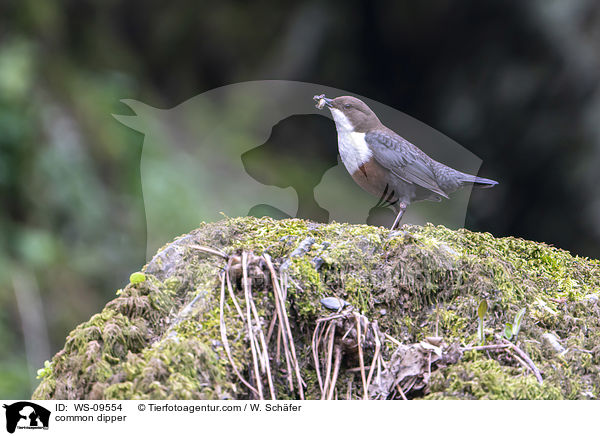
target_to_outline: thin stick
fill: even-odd
[[[378,385],[381,385],[381,378],[382,368],[381,370],[383,360],[380,355],[380,357],[377,361],[377,373],[376,377]],[[384,367],[385,369],[385,364]]]
[[[415,379],[410,376],[409,376],[402,379],[396,380],[392,386],[392,390],[395,388],[399,388],[399,393],[400,391],[402,395],[405,399],[404,392],[409,390],[415,382]],[[407,381],[408,380],[403,389],[400,385],[403,381]],[[408,386],[410,381],[412,381],[412,385]]]
[[[334,372],[331,380],[329,393],[327,399],[331,400],[335,391],[336,382],[338,377],[339,371],[341,364],[342,353],[341,346],[337,345],[335,349]]]
[[[276,400],[276,396],[275,394],[270,365],[270,361],[268,351],[267,343],[264,336],[263,330],[261,326],[256,307],[250,290],[249,289],[250,298],[250,302],[252,311],[258,331],[261,345],[262,349],[262,358],[266,371],[271,397],[272,400]]]
[[[277,335],[276,356],[276,360],[278,361],[280,360],[281,352],[281,344],[282,338],[281,323],[279,323],[277,327]],[[288,364],[288,368],[291,376],[291,369]],[[293,386],[293,383],[290,382],[290,386]]]
[[[281,309],[287,318],[287,312],[285,312],[285,302],[287,297],[286,293],[287,285],[287,280],[285,286],[284,285],[283,274],[280,274],[279,281],[280,285],[279,289],[284,290],[283,297],[283,306]],[[282,331],[282,324],[281,320],[278,324],[277,337],[277,356],[279,359],[283,332]],[[289,349],[286,348],[285,352],[286,352],[289,357]],[[290,376],[291,374],[291,368],[290,370]],[[293,338],[292,341],[293,343]]]
[[[403,345],[399,342],[399,341],[388,334],[386,333],[384,333],[385,338],[389,340],[399,346]]]
[[[461,348],[461,351],[470,351],[475,350],[473,351],[488,350],[494,350],[508,348],[508,345],[502,344],[493,344],[491,345],[473,346]]]
[[[340,340],[340,341],[344,341],[348,335],[352,332],[352,327],[349,327]]]
[[[527,371],[532,372],[532,370],[526,362],[520,357],[509,349],[508,351],[507,349],[507,353],[523,366]]]
[[[533,372],[539,384],[543,384],[543,380],[540,373],[538,369],[534,363],[525,352],[515,345],[503,338],[503,343],[505,343],[508,347],[512,349],[528,364],[530,368]]]
[[[321,329],[322,323],[317,323],[313,334],[311,346],[313,354],[313,358],[315,366],[315,370],[317,375],[317,378],[321,392],[323,394],[323,383],[320,370],[318,351],[319,345],[320,335],[318,334]]]
[[[376,362],[379,357],[379,355],[381,347],[381,343],[379,339],[379,335],[375,329],[372,330],[374,330],[375,340],[375,350],[369,373],[367,380],[367,393],[370,386],[372,379],[373,374],[376,366]]]
[[[292,282],[292,283],[296,288],[297,289],[302,292],[305,292],[299,285],[297,282],[290,277],[289,276],[285,276],[288,278],[286,279]]]
[[[297,358],[293,338],[286,311],[281,309],[282,318],[282,322],[285,332],[283,336],[287,333],[289,341],[289,346],[293,359],[294,367],[298,383],[300,398],[304,400],[304,390],[303,383]],[[285,308],[285,301],[283,297],[283,293],[278,284],[275,278],[273,282],[277,299],[278,296],[281,300],[280,309]],[[271,273],[271,277],[277,277],[269,255],[265,253],[264,258]]]
[[[335,314],[322,318],[317,319],[316,323],[317,322],[320,322],[329,321],[334,319],[343,318],[347,317],[347,313],[338,313],[340,314]]]
[[[243,321],[244,317],[244,316],[235,296],[235,295],[229,274],[229,271],[231,260],[228,263],[227,268],[227,272],[226,276],[227,286],[228,292],[233,302],[235,307],[238,314]]]
[[[267,343],[270,343],[272,332],[273,334],[273,330],[276,323],[277,317],[277,312],[275,312],[270,323],[267,335]]]
[[[399,384],[395,386],[397,390],[400,394],[403,399],[404,400],[408,400],[402,389]]]
[[[543,384],[543,380],[539,371],[533,362],[525,352],[515,345],[505,339],[502,339],[503,343],[501,344],[484,345],[484,346],[467,347],[461,348],[462,351],[479,350],[496,350],[509,348],[515,351],[526,364],[527,368],[531,370],[540,384]]]
[[[278,328],[277,339],[276,356],[276,360],[278,363],[280,359],[281,339],[281,326],[282,322],[281,320],[282,316],[281,314],[282,310],[280,306],[280,302],[276,295],[275,284],[277,279],[273,268],[271,271],[271,280],[272,280],[276,312],[276,318],[274,318],[273,323],[275,322],[275,319],[279,319]],[[294,387],[292,372],[292,367],[291,369],[289,354],[287,350],[287,345],[284,337],[284,350],[287,372],[286,374],[290,390],[293,391]],[[262,256],[265,258],[266,262],[266,256]]]
[[[261,375],[259,371],[257,351],[256,347],[254,334],[252,326],[251,312],[249,298],[249,293],[247,279],[247,270],[246,266],[247,256],[246,252],[242,252],[242,266],[243,276],[242,280],[243,284],[246,303],[246,317],[248,334],[250,342],[256,381],[260,400],[264,399],[262,386]]]
[[[315,348],[313,348],[313,357],[315,360],[315,367],[318,368],[317,376],[320,384],[322,397],[325,395],[325,387],[321,373],[320,366],[319,351],[319,345],[322,341],[324,336],[327,337],[328,335],[330,324],[324,321],[317,321],[318,330],[318,334],[315,341]],[[328,325],[328,329],[324,331],[323,326]]]
[[[402,391],[409,392],[416,382],[417,378],[413,376],[411,377],[409,377],[407,382],[404,386]]]
[[[289,327],[289,322],[286,309],[285,311],[285,303],[287,300],[288,276],[285,272],[279,274],[279,292],[281,296],[281,302],[282,312]],[[280,342],[283,333],[281,322],[278,326],[278,338]],[[290,341],[294,350],[294,359],[297,365],[297,361],[295,358],[295,348],[293,338],[290,330]],[[288,355],[290,351],[288,348]]]
[[[223,274],[221,280],[220,312],[220,323],[221,339],[228,358],[231,365],[235,373],[242,383],[245,385],[258,397],[259,395],[258,391],[248,382],[244,378],[240,373],[236,366],[232,356],[227,337],[226,329],[226,325],[224,321],[224,310],[225,288],[225,274]]]
[[[326,331],[325,336],[326,340],[328,337],[328,345],[326,355],[326,361],[325,380],[323,385],[324,389],[322,393],[322,399],[326,399],[326,394],[329,389],[331,372],[333,352],[334,343],[335,335],[335,324],[330,323]]]
[[[292,363],[292,357],[289,349],[288,340],[287,336],[282,332],[283,316],[283,310],[281,307],[281,303],[279,302],[277,307],[278,311],[278,317],[279,321],[278,325],[277,348],[276,356],[279,361],[281,350],[281,345],[283,342],[283,353],[285,357],[287,372],[288,383],[291,391],[295,390],[294,389],[294,385]],[[279,300],[275,294],[275,298],[278,302]],[[276,293],[275,289],[273,293]]]
[[[431,356],[432,352],[433,351],[429,350],[428,359],[428,381],[431,380]]]
[[[353,373],[354,372],[360,372],[361,368],[362,367],[358,366],[356,367],[351,368],[344,370],[347,372]],[[372,366],[364,366],[365,370],[367,370],[371,369]]]
[[[293,372],[292,368],[293,362],[293,356],[291,355],[288,336],[282,331],[282,325],[284,325],[284,319],[286,316],[284,301],[278,296],[280,296],[277,278],[273,271],[272,277],[274,297],[277,303],[276,307],[278,311],[278,317],[279,321],[278,330],[278,349],[277,354],[279,357],[280,351],[280,345],[282,341],[285,359],[286,361],[288,382],[292,392],[294,389]]]
[[[211,248],[197,245],[190,245],[189,247],[203,252],[221,257],[228,260],[228,256],[224,253],[216,249]]]
[[[355,314],[355,318],[357,325],[357,337],[358,347],[359,361],[361,369],[361,377],[363,384],[363,388],[364,392],[363,399],[368,401],[368,390],[367,386],[366,379],[364,364],[364,360],[361,339],[361,330],[360,315]]]

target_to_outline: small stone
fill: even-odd
[[[585,299],[591,303],[597,303],[600,299],[600,298],[598,294],[591,294],[585,297]]]
[[[301,256],[308,252],[311,248],[314,243],[315,243],[315,239],[312,237],[306,237],[299,245],[290,255],[290,257],[296,257]]]
[[[440,252],[441,251],[443,251],[453,256],[458,256],[459,254],[458,252],[451,247],[443,243],[439,245]]]
[[[321,298],[320,302],[324,307],[330,310],[337,311],[342,309],[351,304],[346,301],[340,298],[336,297],[326,297],[322,299]]]
[[[324,261],[321,257],[317,256],[312,259],[312,263],[314,268],[318,271],[324,263]]]
[[[558,338],[554,334],[547,332],[549,333],[545,333],[541,336],[542,342],[543,344],[550,348],[557,354],[561,354],[565,352],[566,350],[560,343]]]

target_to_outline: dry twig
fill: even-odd
[[[232,356],[227,337],[226,326],[224,319],[224,311],[225,289],[225,274],[223,274],[221,280],[220,312],[220,329],[222,342],[228,358],[231,365],[236,375],[244,385],[248,387],[256,396],[259,396],[259,392],[248,382],[244,378],[240,373],[236,366]]]
[[[252,297],[251,289],[247,273],[247,254],[244,252],[242,256],[243,283],[246,299],[248,320],[251,328],[251,323],[250,312],[252,312],[258,332],[260,344],[262,348],[262,354],[258,347],[258,343],[254,346],[260,358],[263,372],[266,372],[267,379],[272,400],[276,399],[274,388],[274,384],[272,378],[270,364],[270,359],[267,346],[261,324],[254,301]]]
[[[192,248],[203,252],[221,257],[227,260],[229,257],[224,253],[218,250],[212,248],[196,245],[190,245],[190,248]]]
[[[534,363],[524,351],[511,342],[501,337],[502,344],[494,344],[478,346],[463,347],[460,351],[469,351],[473,350],[478,351],[490,351],[497,350],[510,349],[514,351],[518,356],[513,357],[518,357],[518,361],[533,373],[539,383],[543,385],[543,380],[540,372]]]
[[[540,385],[544,383],[540,373],[538,369],[534,363],[525,352],[518,347],[512,343],[505,339],[502,339],[503,343],[516,352],[527,364],[532,371]]]
[[[263,257],[271,274],[276,303],[279,311],[278,313],[283,332],[282,336],[284,345],[284,350],[286,350],[286,355],[290,354],[291,361],[297,380],[299,394],[301,399],[304,399],[304,388],[296,353],[293,337],[285,308],[285,294],[280,287],[277,280],[277,276],[269,255],[265,253]]]

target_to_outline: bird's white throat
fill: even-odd
[[[361,133],[355,132],[352,124],[348,118],[339,109],[330,108],[332,115],[336,124],[336,129],[338,133],[338,146],[341,159],[349,173],[353,174],[358,171],[360,166],[366,162],[371,158],[372,154],[365,140],[365,133]]]

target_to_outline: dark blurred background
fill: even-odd
[[[139,164],[143,136],[118,123],[110,114],[127,112],[119,100],[128,97],[166,109],[214,87],[248,80],[281,79],[311,82],[348,90],[392,106],[441,131],[484,160],[480,175],[501,181],[497,188],[472,193],[466,228],[546,242],[581,255],[600,259],[600,4],[596,0],[464,1],[416,1],[256,2],[68,1],[9,0],[0,2],[0,344],[0,398],[27,398],[36,384],[35,370],[60,349],[69,331],[98,311],[144,262],[146,233]]]

